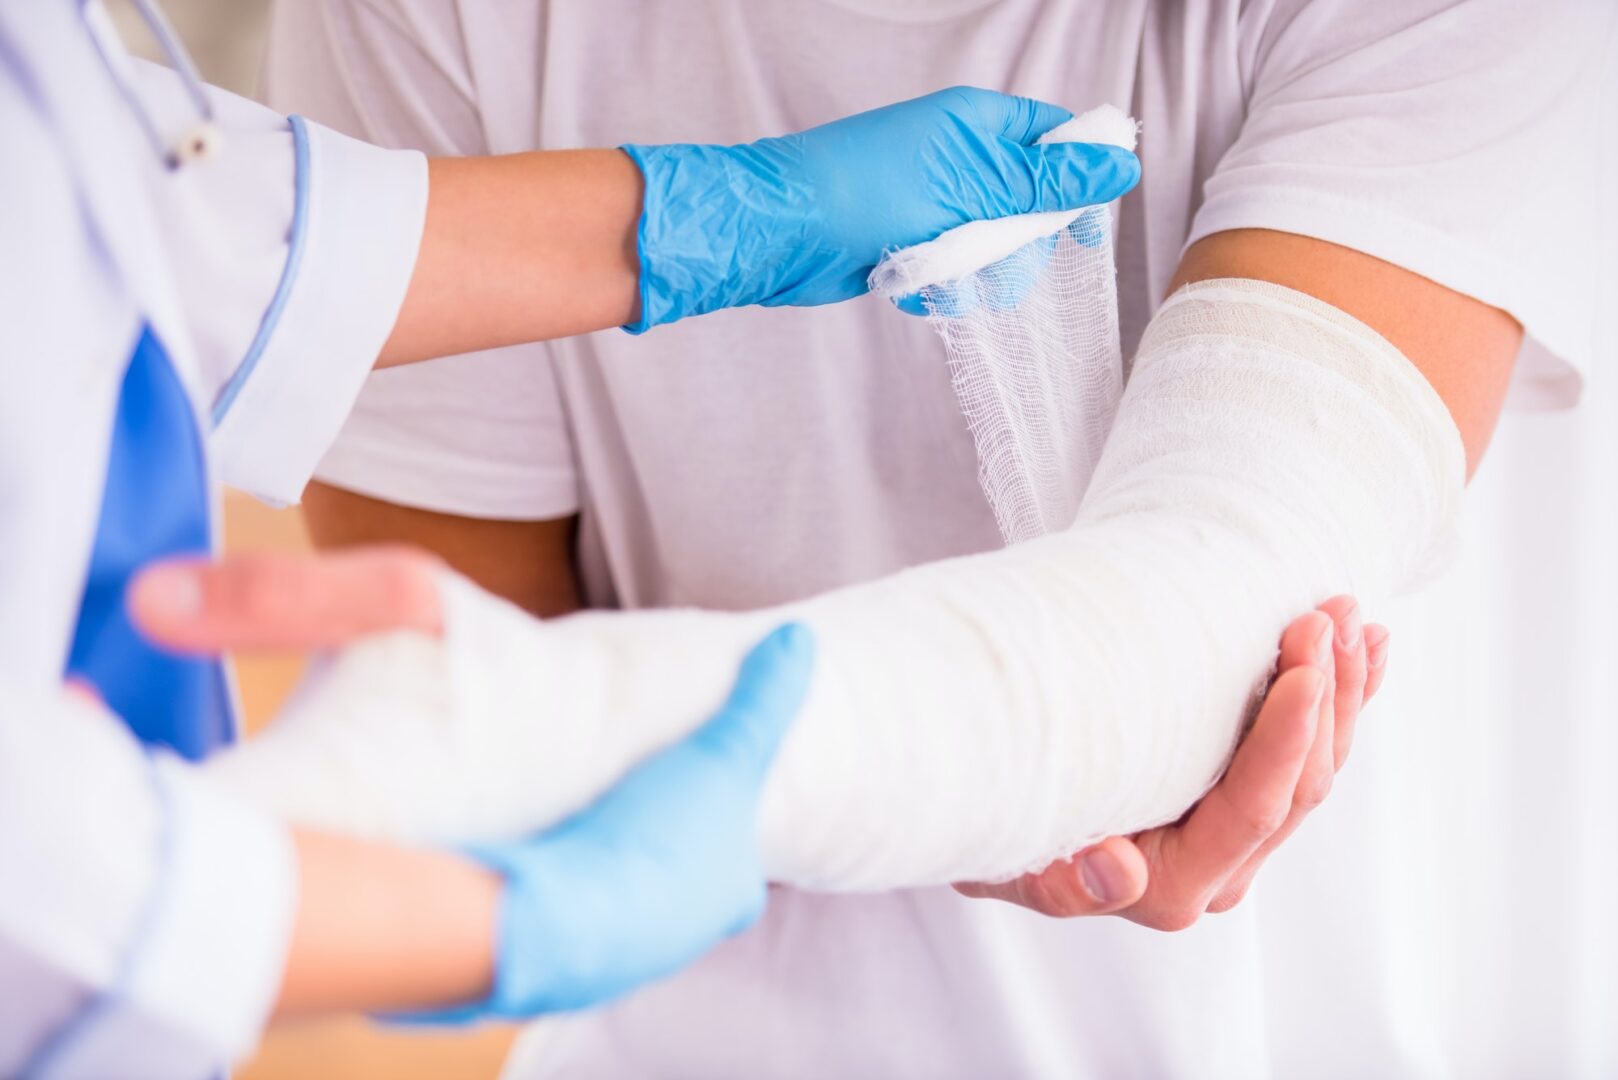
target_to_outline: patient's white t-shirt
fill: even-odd
[[[1117,250],[1124,348],[1131,352],[1189,241],[1225,229],[1259,227],[1306,234],[1371,253],[1510,311],[1528,331],[1514,400],[1543,408],[1577,401],[1593,353],[1596,240],[1587,212],[1599,194],[1593,151],[1604,108],[1590,88],[1611,56],[1614,8],[1604,3],[1300,0],[1188,3],[938,0],[743,2],[404,0],[320,4],[283,2],[275,20],[266,84],[270,103],[375,141],[443,154],[673,141],[740,142],[965,82],[1082,108],[1112,101],[1141,120],[1142,184],[1122,202]],[[527,520],[581,514],[580,564],[592,605],[754,607],[1000,543],[938,342],[926,325],[871,297],[832,308],[729,311],[634,337],[613,332],[379,372],[321,474],[328,482],[397,502],[474,516]],[[777,890],[763,923],[680,975],[597,1014],[548,1023],[512,1066],[567,1076],[1061,1076],[1418,1074],[1446,1067],[1432,1035],[1390,1010],[1386,982],[1405,979],[1410,962],[1365,883],[1356,904],[1322,888],[1319,868],[1378,866],[1377,809],[1341,796],[1293,847],[1319,852],[1307,877],[1267,874],[1268,893],[1181,936],[1158,935],[1114,919],[1059,922],[938,890],[833,898]]]

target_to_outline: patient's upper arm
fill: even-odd
[[[1500,412],[1522,336],[1522,328],[1509,314],[1395,265],[1346,247],[1300,235],[1261,229],[1239,229],[1212,234],[1197,241],[1185,252],[1171,290],[1189,282],[1222,277],[1239,277],[1267,281],[1306,292],[1348,313],[1377,331],[1414,363],[1446,403],[1463,439],[1470,476],[1487,445]]]
[[[408,543],[431,551],[478,585],[544,618],[564,614],[581,607],[573,560],[577,515],[539,521],[501,521],[462,516],[403,506],[317,482],[306,490],[303,506],[314,542],[323,548],[380,543]]]

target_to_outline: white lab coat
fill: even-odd
[[[296,883],[285,830],[209,786],[174,759],[149,760],[99,706],[64,693],[61,683],[97,519],[121,377],[143,323],[152,326],[193,400],[216,478],[276,501],[293,501],[341,422],[395,319],[412,270],[426,210],[426,166],[421,154],[377,149],[220,92],[212,94],[224,149],[218,159],[166,171],[90,37],[105,15],[74,0],[0,0],[0,481],[0,1076],[25,1070],[48,1041],[73,1033],[50,1057],[52,1075],[208,1075],[253,1045],[276,993]],[[171,71],[130,61],[114,43],[116,67],[161,129],[183,128],[195,115]]]

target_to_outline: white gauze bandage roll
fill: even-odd
[[[1079,210],[1028,214],[964,224],[931,241],[888,253],[870,276],[872,290],[893,299],[919,293],[931,324],[945,344],[953,387],[973,437],[979,460],[979,480],[1008,544],[1066,528],[1072,521],[1114,415],[1123,382],[1117,313],[1112,214],[1106,205]],[[1048,132],[1039,142],[1089,142],[1135,148],[1137,122],[1109,104],[1085,113]]]
[[[1308,296],[1262,282],[1220,279],[1183,288],[1163,306],[1146,333],[1102,459],[1074,524],[1066,531],[991,553],[941,562],[781,608],[741,615],[693,611],[595,613],[539,623],[459,582],[448,588],[446,641],[399,633],[365,642],[336,657],[267,733],[207,766],[223,780],[299,822],[419,843],[523,834],[584,805],[632,764],[690,731],[722,701],[745,651],[772,625],[794,618],[813,626],[819,647],[810,695],[768,779],[759,824],[760,854],[774,880],[846,891],[1008,877],[1100,838],[1175,819],[1218,778],[1275,658],[1279,635],[1290,620],[1336,592],[1353,591],[1370,604],[1410,578],[1455,516],[1465,475],[1461,442],[1443,403],[1406,358],[1361,323]]]

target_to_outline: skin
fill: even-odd
[[[299,888],[288,954],[271,1015],[280,1020],[347,1010],[391,1012],[442,1008],[487,998],[495,975],[496,931],[502,883],[498,875],[477,864],[444,851],[406,848],[295,828],[290,833]],[[154,607],[152,587],[137,581],[131,600],[138,613]],[[408,598],[396,597],[399,627],[433,628],[407,616],[412,609]],[[96,688],[77,680],[68,680],[68,692],[102,705]],[[155,605],[159,611],[173,611],[172,595],[165,601],[160,577]],[[379,590],[397,579],[374,575],[365,585]],[[356,592],[347,595],[350,606],[375,599]]]
[[[535,152],[492,157],[430,160],[427,214],[416,267],[396,324],[377,362],[379,367],[519,343],[552,339],[632,323],[639,314],[637,230],[644,188],[642,175],[627,155],[615,149]]]
[[[965,895],[1011,901],[1052,916],[1116,913],[1157,929],[1180,929],[1208,910],[1224,910],[1238,902],[1264,858],[1323,800],[1349,748],[1359,709],[1376,691],[1386,670],[1389,634],[1379,625],[1360,627],[1357,604],[1340,596],[1293,622],[1282,639],[1276,683],[1227,774],[1184,821],[1128,838],[1112,838],[1041,872],[1005,884],[959,886]],[[442,610],[434,576],[442,561],[412,546],[359,544],[315,558],[270,553],[233,556],[221,564],[174,562],[143,573],[130,593],[131,610],[145,633],[171,647],[187,651],[279,651],[335,648],[372,633],[399,628],[441,633]],[[1079,863],[1096,855],[1116,865],[1085,876]],[[318,947],[304,954],[315,967],[323,961]],[[394,887],[408,889],[408,877],[400,874]],[[291,967],[300,966],[300,950],[294,946]],[[1097,889],[1097,873],[1111,891]]]
[[[293,842],[300,889],[287,961],[273,1014],[279,1019],[349,1010],[380,1012],[439,1008],[487,998],[494,978],[497,916],[502,884],[499,876],[476,864],[442,851],[406,848],[294,829]]]
[[[1265,717],[1272,724],[1306,724],[1307,674],[1285,678],[1288,663],[1318,670],[1333,687],[1315,717],[1307,751],[1297,760],[1295,741],[1265,738],[1269,725],[1256,725],[1227,776],[1185,821],[1131,837],[1111,839],[1009,884],[962,884],[964,894],[1014,902],[1051,916],[1116,914],[1153,928],[1174,931],[1194,924],[1203,913],[1228,910],[1245,895],[1259,866],[1325,796],[1348,751],[1359,710],[1380,683],[1388,648],[1385,628],[1363,627],[1353,600],[1339,596],[1293,624],[1282,644],[1282,673],[1270,695],[1283,703]],[[1204,237],[1186,252],[1172,286],[1219,277],[1243,277],[1274,282],[1318,297],[1368,324],[1410,359],[1444,400],[1464,443],[1469,476],[1485,451],[1503,402],[1523,331],[1508,314],[1370,255],[1312,238],[1267,230],[1235,230]],[[578,593],[569,551],[576,519],[478,524],[475,543],[465,519],[392,505],[316,483],[307,496],[308,516],[318,544],[328,549],[400,541],[424,546],[473,579],[539,615],[555,615],[577,607]],[[1319,634],[1320,616],[1338,626],[1329,660],[1314,662],[1296,638]]]
[[[1128,837],[1116,837],[1011,883],[960,885],[966,895],[1014,902],[1051,916],[1117,914],[1150,927],[1175,931],[1240,902],[1264,860],[1325,796],[1350,747],[1359,710],[1379,685],[1388,655],[1386,630],[1362,626],[1354,601],[1338,596],[1290,625],[1282,642],[1277,679],[1225,777],[1180,823]],[[409,291],[379,366],[622,325],[636,317],[637,296],[634,236],[641,196],[638,172],[616,151],[586,151],[432,163],[426,229]],[[455,857],[302,833],[295,837],[301,893],[279,1008],[285,1014],[332,1008],[408,1008],[476,999],[490,984],[498,884],[489,874]],[[1265,279],[1312,294],[1369,324],[1410,358],[1447,404],[1474,469],[1494,429],[1522,332],[1507,314],[1371,256],[1310,238],[1263,230],[1239,230],[1206,237],[1187,251],[1174,284],[1225,276]],[[430,556],[394,547],[352,550],[322,560],[240,559],[219,567],[169,566],[143,576],[130,595],[134,614],[158,640],[195,650],[332,647],[369,631],[402,626],[438,630]],[[576,521],[485,522],[399,507],[317,484],[307,506],[317,542],[334,550],[381,541],[414,543],[536,614],[555,615],[579,606],[571,554]],[[401,962],[398,944],[406,940],[417,956]]]
[[[1112,913],[1159,930],[1181,930],[1194,924],[1202,914],[1227,911],[1244,897],[1262,863],[1325,797],[1348,752],[1360,707],[1379,687],[1386,660],[1387,631],[1375,626],[1360,631],[1352,599],[1337,596],[1319,609],[1338,625],[1331,658],[1318,666],[1334,679],[1335,689],[1319,711],[1301,768],[1295,770],[1299,734],[1285,729],[1304,722],[1295,702],[1309,690],[1287,665],[1302,662],[1319,624],[1294,622],[1282,641],[1281,675],[1225,778],[1183,821],[1126,839],[1114,838],[1010,884],[962,886],[963,893],[1014,902],[1055,917]],[[1522,337],[1522,328],[1508,314],[1395,265],[1350,248],[1295,234],[1254,229],[1222,232],[1199,240],[1184,255],[1169,292],[1194,281],[1231,277],[1269,281],[1315,296],[1369,325],[1403,353],[1428,380],[1448,408],[1465,448],[1468,476],[1476,469],[1497,423]],[[1103,878],[1117,884],[1103,891],[1085,885]],[[1102,859],[1105,866],[1082,873],[1089,859]]]

